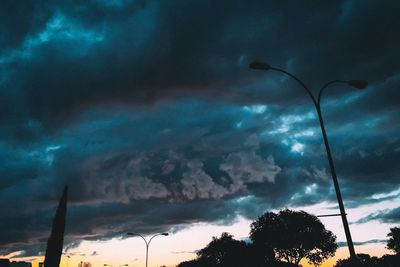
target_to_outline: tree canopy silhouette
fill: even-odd
[[[338,260],[334,266],[335,267],[396,267],[400,266],[400,256],[398,255],[390,255],[386,254],[379,258],[377,257],[371,257],[370,255],[366,254],[357,254],[357,258],[355,259],[351,258],[343,259]]]
[[[335,267],[368,267],[381,266],[380,263],[379,259],[376,257],[370,257],[370,255],[366,254],[357,254],[357,259],[353,259],[351,258],[338,260],[334,266]]]
[[[260,257],[258,256],[259,250],[254,250],[255,247],[251,244],[247,244],[246,242],[233,239],[233,236],[225,232],[219,237],[213,237],[211,242],[204,248],[197,252],[197,258],[192,260],[182,262],[176,266],[179,267],[241,267],[245,266],[260,267],[266,267],[270,266],[277,267],[293,267],[294,265],[287,263],[278,262],[274,260],[266,264],[265,262],[259,261]]]
[[[233,239],[233,236],[226,232],[223,232],[220,237],[213,237],[211,242],[204,248],[198,251],[197,254],[200,261],[207,263],[207,266],[244,266],[247,264],[248,246],[244,241],[240,241]]]
[[[207,265],[202,265],[202,263],[197,259],[192,259],[194,260],[184,261],[182,262],[177,265],[177,267],[200,267],[205,266]]]
[[[400,252],[400,228],[398,227],[392,227],[394,228],[390,228],[390,232],[386,235],[390,238],[389,239],[387,243],[387,248],[393,251],[397,254],[399,254]]]
[[[266,253],[270,253],[271,249],[274,251],[275,255],[278,259],[287,261],[298,266],[301,259],[306,258],[310,264],[319,265],[326,259],[333,256],[337,248],[336,237],[331,231],[327,230],[317,217],[302,211],[294,211],[286,209],[278,213],[268,212],[261,216],[254,222],[251,225],[250,237],[253,241],[255,245],[264,247]]]

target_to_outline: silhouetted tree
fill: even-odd
[[[399,254],[400,252],[400,228],[398,227],[392,227],[394,228],[390,228],[390,232],[386,235],[390,238],[389,239],[387,243],[387,248],[393,251],[397,254]]]
[[[233,239],[233,236],[228,233],[224,232],[219,238],[213,237],[211,242],[204,248],[198,251],[197,254],[200,261],[207,263],[207,266],[244,266],[248,265],[248,246],[244,241],[240,241]]]
[[[264,247],[267,258],[272,256],[270,254],[272,250],[278,259],[284,260],[297,266],[302,258],[306,258],[311,264],[318,265],[328,258],[334,256],[337,247],[336,242],[336,236],[330,231],[326,230],[324,226],[317,217],[309,214],[303,211],[294,211],[286,209],[276,214],[272,212],[268,212],[261,216],[254,222],[251,225],[250,237],[256,246]]]
[[[251,266],[254,267],[276,266],[277,266],[278,263],[276,259],[275,260],[275,255],[273,249],[269,247],[267,247],[260,243],[254,243],[254,242],[248,245],[249,249],[249,257],[251,262]]]

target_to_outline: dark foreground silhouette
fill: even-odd
[[[53,223],[50,238],[48,239],[45,257],[44,264],[45,267],[59,267],[62,252],[64,236],[65,225],[65,221],[67,208],[67,199],[68,189],[65,185],[62,196],[60,199],[59,203]]]
[[[317,217],[302,211],[294,211],[286,209],[276,213],[268,212],[259,217],[251,224],[250,236],[251,242],[236,240],[228,233],[222,233],[220,237],[213,237],[211,242],[205,247],[196,252],[198,258],[180,263],[176,267],[291,267],[298,267],[301,260],[305,259],[311,264],[318,266],[326,259],[333,257],[337,248],[336,237],[331,231],[327,230]],[[333,267],[400,267],[400,227],[393,227],[388,234],[387,248],[396,254],[394,255],[385,255],[379,258],[364,254],[358,254],[355,258],[339,260]],[[68,189],[65,185],[64,191],[60,199],[54,220],[50,237],[47,244],[44,267],[59,267],[62,251],[64,236]],[[22,262],[11,262],[7,259],[0,259],[0,267],[30,267]],[[80,267],[84,266],[81,261]]]
[[[19,262],[15,261],[11,261],[8,259],[4,258],[0,258],[0,267],[32,267],[32,264],[29,262],[25,262],[23,261]]]
[[[355,260],[350,259],[340,260],[333,266],[336,267],[400,267],[400,255],[385,255],[379,258],[377,257],[371,257],[370,255],[366,254],[357,254],[357,259]]]
[[[275,266],[299,266],[299,262],[304,258],[309,262],[316,265],[320,264],[326,259],[333,256],[337,248],[335,235],[330,231],[326,230],[324,226],[317,217],[302,211],[294,211],[286,209],[277,213],[269,212],[264,214],[251,224],[250,238],[252,242],[250,243],[233,239],[233,236],[227,233],[223,233],[219,238],[213,237],[212,241],[204,248],[197,252],[197,258],[193,260],[180,263],[177,267],[201,267],[206,266],[211,267],[215,266],[227,267],[252,266],[256,267]]]
[[[393,255],[384,255],[380,258],[376,257],[372,257],[367,254],[357,254],[357,260],[349,259],[339,260],[334,267],[400,267],[400,227],[392,227],[387,235],[388,238],[386,247],[393,252],[397,254]]]
[[[335,236],[325,228],[318,218],[302,211],[283,210],[278,213],[267,212],[251,224],[250,238],[252,242],[247,242],[236,240],[228,233],[222,233],[220,237],[213,237],[211,242],[205,247],[196,252],[198,258],[188,261],[181,262],[177,267],[271,267],[298,266],[301,259],[307,259],[309,263],[318,266],[326,259],[333,256],[337,248]],[[357,254],[357,258],[340,260],[335,265],[335,267],[400,267],[400,229],[396,227],[390,229],[389,238],[387,248],[396,253],[396,255],[385,255],[380,258],[374,257],[364,254]]]

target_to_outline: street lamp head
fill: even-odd
[[[351,80],[347,81],[347,84],[355,88],[359,89],[363,89],[367,87],[368,83],[367,81],[361,80]]]
[[[166,232],[165,232],[160,235],[167,236],[170,234]]]
[[[256,61],[254,61],[249,64],[249,68],[254,69],[263,70],[267,70],[271,69],[271,66],[268,64]]]
[[[126,235],[130,236],[134,236],[138,235],[135,233],[129,232],[127,233],[126,234]]]

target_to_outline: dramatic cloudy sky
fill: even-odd
[[[336,200],[315,111],[311,101],[299,85],[283,74],[250,70],[247,64],[256,58],[296,74],[316,93],[322,84],[333,79],[366,79],[369,83],[367,90],[359,91],[344,85],[331,86],[323,95],[322,108],[354,239],[361,244],[383,240],[390,227],[400,223],[400,82],[398,1],[153,1],[149,0],[31,1],[1,1],[0,9],[0,256],[20,250],[25,255],[35,255],[44,250],[56,204],[65,183],[70,189],[66,244],[77,246],[84,240],[109,240],[131,230],[146,235],[166,230],[178,234],[199,227],[232,225],[242,220],[247,224],[267,210],[278,210],[283,208],[304,209],[314,212],[337,213]],[[324,223],[332,224],[339,241],[345,241],[339,218],[324,219]],[[209,238],[215,233],[205,232],[204,236]],[[238,238],[246,238],[247,229]]]

